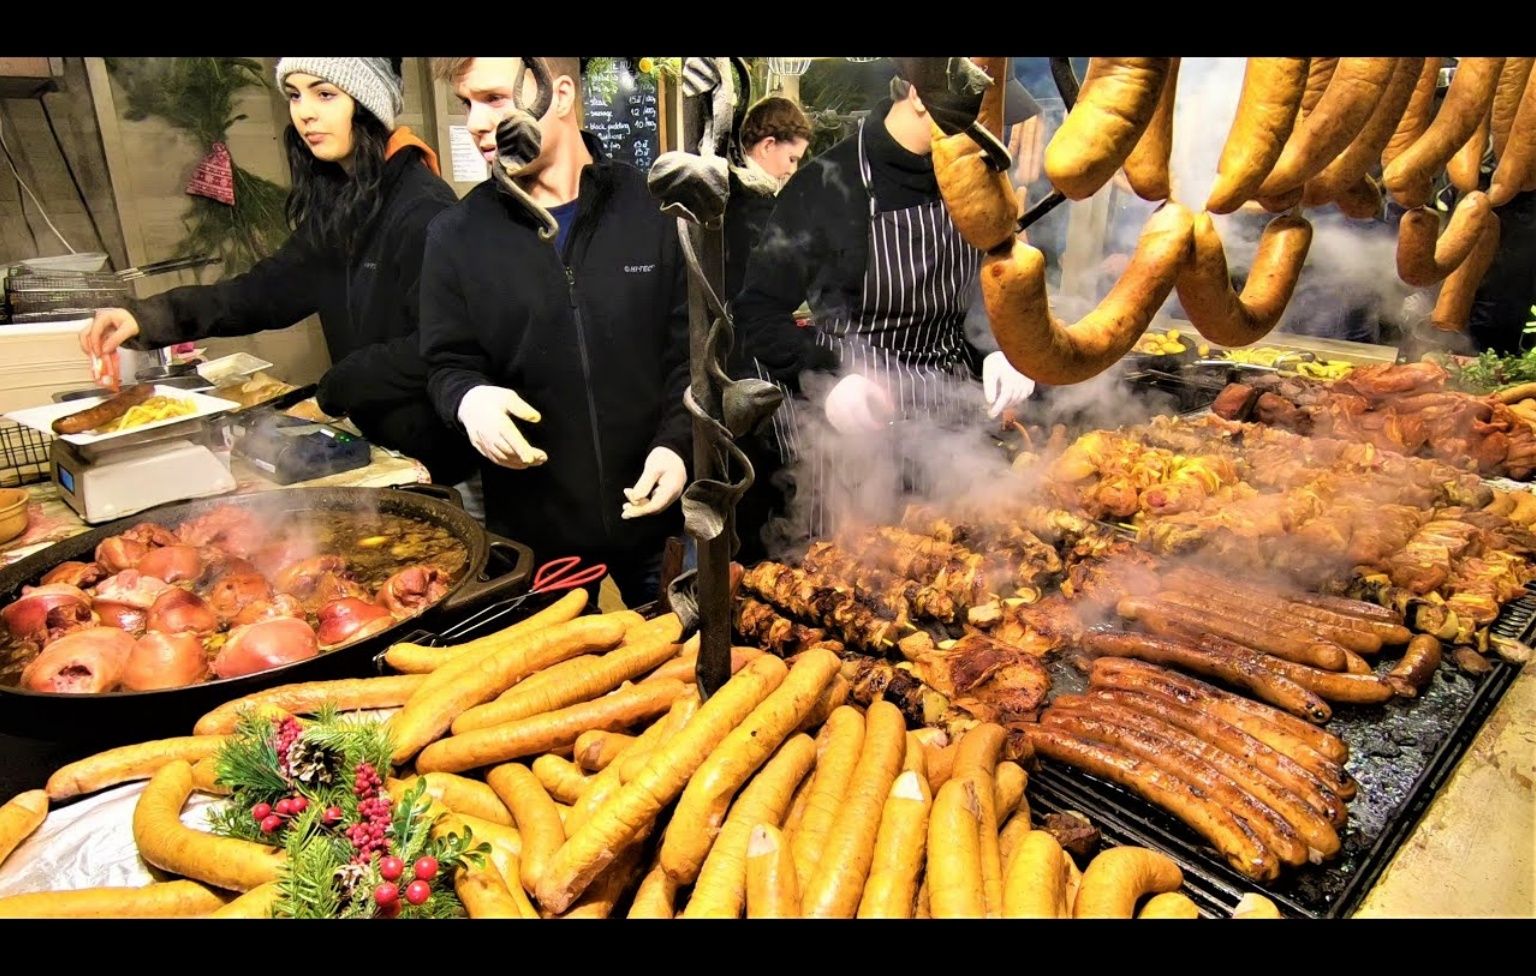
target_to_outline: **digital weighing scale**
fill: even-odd
[[[82,400],[74,399],[6,414],[8,418],[53,436],[50,448],[51,473],[61,498],[88,523],[94,524],[123,518],[163,504],[233,492],[237,483],[228,466],[229,436],[221,414],[237,405],[224,400],[157,384],[154,394],[192,400],[196,410],[185,417],[156,422],[123,433],[103,434],[52,435],[52,421],[83,408]]]
[[[88,523],[94,524],[126,517],[162,504],[233,492],[237,480],[215,452],[221,451],[228,457],[221,427],[196,419],[87,446],[71,444],[58,437],[52,442],[50,456],[53,479],[62,498]]]

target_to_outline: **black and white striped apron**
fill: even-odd
[[[872,188],[862,120],[858,131],[859,169],[870,212],[867,263],[858,307],[840,315],[812,307],[814,341],[839,353],[843,373],[858,372],[886,386],[902,422],[920,418],[960,422],[982,402],[966,359],[964,323],[982,254],[966,243],[955,228],[942,200],[896,211],[878,212]],[[816,499],[822,497],[831,479],[856,480],[859,476],[829,450],[806,448],[798,422],[806,405],[785,390],[785,400],[772,422],[783,462],[800,467],[799,479]],[[819,536],[829,532],[828,513],[818,505],[813,509],[811,531]],[[758,376],[772,380],[759,363]]]

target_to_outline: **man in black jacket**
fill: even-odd
[[[931,154],[933,125],[917,91],[900,79],[893,80],[892,95],[860,123],[859,131],[807,164],[785,186],[748,264],[745,285],[731,304],[744,361],[735,365],[779,384],[789,396],[773,419],[773,432],[785,462],[807,461],[812,534],[822,535],[834,528],[819,506],[835,480],[857,485],[863,473],[841,469],[841,443],[811,444],[801,431],[800,377],[808,371],[845,373],[819,405],[834,431],[856,443],[881,430],[888,419],[979,420],[984,409],[994,417],[1029,394],[1034,386],[997,351],[978,349],[967,340],[964,327],[982,256],[962,239],[949,217],[937,185]],[[1005,99],[1005,124],[1015,124],[1039,109],[1019,88],[1019,97]],[[762,510],[749,504],[752,513],[737,520],[749,552]],[[792,315],[803,301],[810,305],[813,327],[799,327]]]
[[[577,59],[542,59],[552,80],[548,110],[537,121],[537,156],[519,161],[497,152],[497,124],[507,117],[532,122],[524,107],[538,100],[531,72],[518,92],[519,60],[514,58],[437,59],[433,70],[452,83],[468,114],[468,128],[492,166],[506,166],[514,188],[487,180],[431,224],[423,272],[422,352],[431,370],[429,392],[442,418],[460,424],[489,465],[482,465],[488,528],[531,545],[543,560],[569,554],[605,564],[630,605],[654,599],[663,540],[680,525],[674,503],[684,488],[692,425],[681,400],[688,381],[687,287],[674,224],[661,214],[638,168],[605,158],[597,139],[579,129],[580,71]],[[559,225],[554,241],[540,238],[545,213]]]

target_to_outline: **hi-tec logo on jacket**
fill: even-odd
[[[654,264],[632,265],[625,265],[624,268],[625,273],[636,274],[653,272],[657,266]]]

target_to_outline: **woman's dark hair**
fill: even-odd
[[[286,216],[293,230],[306,234],[316,244],[350,250],[377,214],[383,203],[382,184],[387,146],[391,133],[376,116],[354,101],[352,171],[349,175],[339,164],[320,160],[315,156],[291,123],[285,131],[284,138],[291,179],[291,188],[286,205]]]

